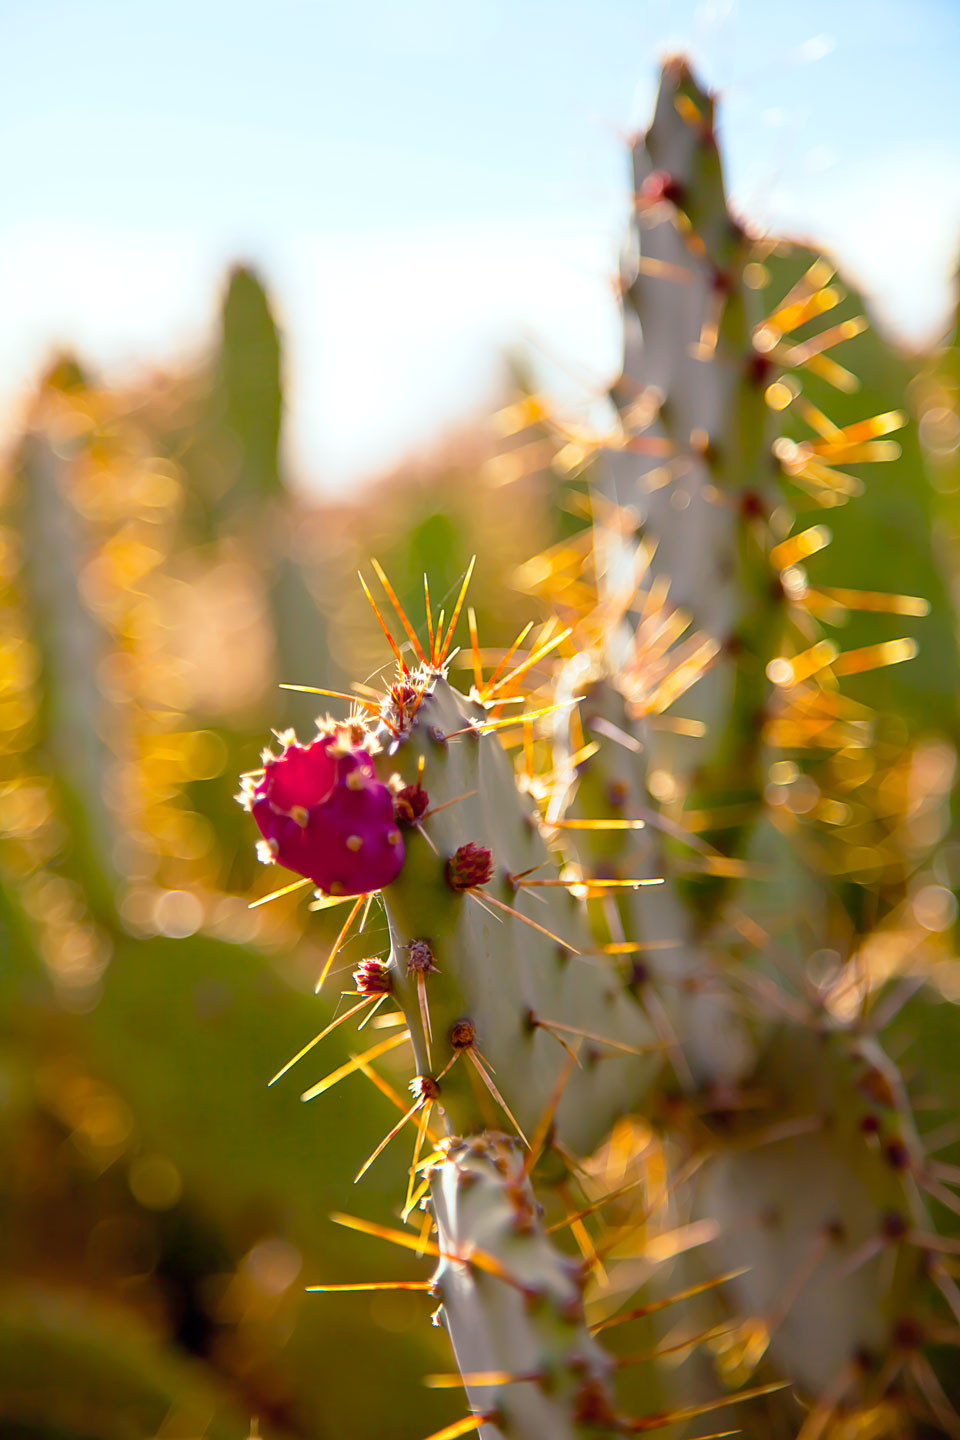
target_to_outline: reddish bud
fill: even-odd
[[[446,875],[449,886],[456,891],[463,891],[486,883],[492,877],[493,867],[491,851],[487,848],[469,842],[460,846],[447,863]]]
[[[394,816],[393,797],[388,787],[377,779],[369,751],[351,744],[349,733],[322,735],[306,747],[292,740],[279,757],[267,757],[261,779],[248,788],[249,806],[266,844],[260,850],[281,865],[307,878],[331,895],[356,895],[380,888],[395,879],[404,861],[404,847]]]
[[[392,991],[392,977],[386,964],[378,958],[370,957],[361,960],[353,976],[357,992],[367,996],[387,994]]]
[[[410,682],[409,678],[401,678],[390,686],[388,699],[383,712],[394,721],[398,728],[403,729],[407,726],[419,707],[423,696],[422,690]]]
[[[394,797],[395,814],[399,823],[410,826],[415,824],[422,816],[429,806],[429,796],[425,789],[419,783],[415,785],[409,785],[400,790]]]

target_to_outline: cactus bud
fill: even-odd
[[[447,863],[446,872],[448,884],[456,891],[462,891],[484,884],[489,881],[493,873],[492,855],[488,848],[468,842],[459,847]]]
[[[369,957],[361,960],[353,976],[357,993],[368,996],[389,994],[392,990],[392,978],[388,968],[383,961],[375,957]]]
[[[410,826],[416,824],[427,810],[429,803],[429,795],[419,783],[403,787],[394,797],[395,812],[398,822]]]

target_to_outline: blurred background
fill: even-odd
[[[0,1149],[0,1434],[20,1440],[245,1437],[256,1415],[265,1440],[380,1434],[415,1440],[463,1411],[459,1399],[422,1389],[421,1373],[450,1365],[423,1294],[304,1295],[307,1283],[420,1275],[422,1268],[330,1225],[333,1208],[384,1220],[403,1193],[403,1158],[385,1153],[354,1192],[348,1180],[391,1122],[391,1103],[357,1078],[306,1108],[299,1091],[348,1054],[340,1032],[272,1090],[266,1082],[329,1018],[335,1001],[312,990],[337,926],[293,896],[250,910],[278,882],[255,862],[251,826],[231,798],[273,727],[310,728],[316,703],[276,688],[281,681],[341,688],[376,676],[387,656],[354,574],[375,553],[412,609],[426,571],[439,606],[478,551],[472,595],[488,645],[505,645],[538,607],[517,578],[523,561],[584,521],[562,498],[567,475],[538,416],[553,406],[575,423],[597,414],[618,364],[617,256],[629,208],[626,138],[649,115],[661,54],[683,47],[721,94],[721,133],[735,202],[750,223],[827,248],[875,324],[849,361],[864,382],[849,417],[907,408],[902,457],[834,527],[847,566],[835,580],[933,598],[921,659],[881,698],[911,732],[955,736],[954,622],[948,577],[956,571],[960,476],[953,276],[960,226],[960,110],[948,104],[960,55],[960,9],[950,0],[797,5],[653,3],[314,6],[170,2],[150,15],[120,3],[0,5],[4,179],[0,216]],[[342,954],[347,969],[386,942],[374,927]],[[901,541],[922,520],[923,544]]]

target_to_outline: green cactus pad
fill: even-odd
[[[522,1149],[513,1141],[495,1133],[452,1144],[431,1177],[431,1204],[437,1225],[439,1247],[445,1254],[433,1278],[442,1302],[437,1318],[449,1332],[473,1411],[496,1418],[479,1431],[488,1440],[496,1436],[567,1440],[596,1432],[591,1420],[612,1416],[609,1382],[613,1364],[587,1330],[583,1313],[581,1268],[554,1248],[539,1225],[538,1206],[524,1170]],[[529,1378],[483,1384],[470,1377],[494,1375]],[[457,1260],[475,1253],[474,1264]]]
[[[476,1032],[476,1048],[520,1127],[529,1139],[547,1107],[567,1060],[563,1046],[581,1049],[555,1114],[558,1139],[579,1154],[595,1147],[630,1097],[635,1104],[664,1062],[659,1040],[640,1008],[624,993],[610,961],[595,953],[580,903],[559,883],[525,891],[509,877],[557,880],[556,867],[541,836],[535,804],[518,789],[510,761],[495,734],[482,732],[490,716],[483,706],[458,694],[440,673],[425,671],[415,679],[421,700],[400,738],[381,730],[385,751],[378,759],[380,774],[414,786],[421,776],[430,806],[419,827],[407,830],[407,856],[399,877],[382,892],[390,928],[394,992],[409,1021],[419,1074],[440,1078],[442,1106],[452,1133],[463,1135],[507,1122],[466,1056],[458,1060],[450,1036],[456,1023],[470,1020]],[[462,893],[450,887],[446,866],[456,851],[468,843],[490,850],[495,873],[487,885]],[[426,940],[437,968],[423,978],[433,1037],[428,1058],[415,975],[410,969],[410,945]]]
[[[744,1317],[743,1344],[755,1363],[768,1344],[773,1364],[789,1375],[805,1398],[861,1403],[881,1400],[899,1368],[890,1361],[916,1347],[925,1265],[919,1238],[930,1231],[914,1176],[924,1164],[896,1070],[874,1041],[834,1024],[806,1025],[787,1022],[777,1029],[744,1093],[756,1106],[718,1117],[712,1139],[717,1149],[704,1166],[697,1199],[698,1212],[715,1217],[721,1228],[711,1258],[724,1269],[746,1267],[727,1287],[727,1296]]]

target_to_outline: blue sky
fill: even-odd
[[[256,263],[270,283],[289,340],[290,459],[303,485],[330,488],[351,484],[485,403],[505,347],[527,345],[548,384],[568,405],[616,366],[617,319],[610,286],[626,209],[625,135],[650,114],[659,56],[684,47],[723,96],[721,128],[733,196],[747,216],[828,245],[873,295],[887,323],[917,341],[944,325],[953,257],[960,246],[960,108],[955,101],[960,45],[959,0],[816,0],[790,5],[773,0],[580,0],[368,1],[363,6],[325,0],[167,0],[159,7],[132,0],[0,0],[0,141],[0,414],[8,414],[51,346],[71,342],[109,374],[194,352],[205,342],[225,266],[238,257]]]

